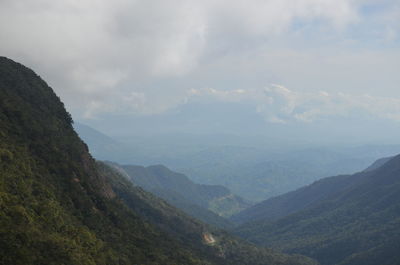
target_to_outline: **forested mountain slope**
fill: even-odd
[[[357,174],[355,175],[344,175],[325,178],[315,182],[312,184],[291,192],[266,200],[251,207],[231,217],[230,220],[236,223],[240,224],[248,222],[253,222],[261,220],[269,221],[278,219],[286,216],[290,214],[312,206],[329,197],[357,183],[359,179]]]
[[[98,162],[98,167],[101,174],[106,176],[110,181],[112,186],[115,191],[125,203],[145,220],[171,235],[177,240],[183,244],[197,251],[201,250],[202,255],[206,257],[218,257],[217,264],[290,264],[314,264],[313,261],[301,256],[294,256],[290,257],[275,253],[271,250],[259,248],[245,242],[236,239],[227,233],[223,231],[201,223],[196,220],[185,215],[181,212],[153,195],[141,189],[136,187],[122,174],[114,168],[102,162]]]
[[[88,152],[87,147],[79,138],[72,127],[72,119],[50,87],[31,70],[4,57],[0,57],[0,264],[55,264],[239,264],[313,264],[308,258],[280,254],[237,241],[231,237],[188,217],[176,209],[137,188],[132,187],[101,164],[97,166]]]
[[[237,234],[253,242],[282,250],[289,253],[299,253],[313,257],[323,264],[400,264],[399,246],[400,236],[400,156],[396,156],[376,169],[347,176],[340,176],[324,179],[302,189],[267,201],[251,211],[263,210],[263,215],[253,215],[256,221],[246,223],[237,230]]]
[[[319,202],[347,189],[354,185],[358,184],[364,180],[364,173],[375,170],[387,163],[387,162],[394,157],[380,158],[362,172],[351,175],[343,175],[324,178],[309,185],[288,193],[268,199],[231,216],[230,220],[235,223],[240,224],[248,222],[254,222],[260,220],[275,220],[319,203]]]
[[[138,186],[160,198],[164,199],[170,204],[180,209],[189,215],[204,222],[224,229],[232,228],[233,224],[225,218],[210,210],[212,200],[220,198],[227,201],[226,207],[222,210],[228,210],[234,207],[238,211],[244,207],[240,204],[241,208],[236,206],[243,201],[236,202],[234,197],[227,189],[218,186],[202,185],[195,184],[182,174],[176,173],[163,166],[152,166],[148,167],[138,166],[121,166],[116,163],[107,161],[105,163],[116,170],[126,178],[131,181],[133,185]],[[201,194],[204,190],[207,194]]]
[[[126,172],[130,179],[134,184],[144,188],[144,189],[155,193],[162,196],[164,194],[167,199],[169,194],[175,194],[194,204],[210,210],[222,216],[229,216],[250,206],[250,204],[240,197],[233,194],[225,187],[218,185],[206,185],[193,183],[188,177],[183,174],[175,172],[162,165],[155,165],[146,167],[130,165],[124,165],[120,167]]]

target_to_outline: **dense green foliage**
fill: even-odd
[[[272,247],[291,253],[299,253],[315,258],[322,264],[400,264],[400,258],[399,250],[400,232],[400,156],[397,156],[379,167],[353,175],[333,177],[322,180],[302,189],[263,203],[258,207],[260,211],[263,205],[270,210],[276,210],[272,215],[266,214],[264,219],[254,215],[256,221],[245,224],[238,229],[237,233],[253,242]],[[285,208],[277,213],[279,207]],[[303,199],[307,202],[298,203]]]
[[[192,255],[192,251],[176,243],[156,229],[143,221],[116,198],[112,189],[103,176],[98,175],[93,161],[87,151],[86,145],[78,138],[71,125],[71,118],[58,98],[48,86],[30,70],[5,58],[0,58],[0,157],[1,161],[0,204],[1,213],[0,220],[0,250],[1,264],[130,264],[134,263],[153,264],[174,264],[178,261],[190,264],[202,264],[206,262]],[[171,252],[171,246],[177,251]]]
[[[47,84],[29,69],[4,57],[0,57],[0,264],[19,264],[24,265],[55,264],[108,264],[190,264],[313,264],[308,259],[280,254],[239,242],[222,232],[214,231],[151,195],[131,186],[127,181],[113,173],[103,165],[97,165],[88,153],[86,145],[79,139],[73,129],[71,117],[65,110],[62,103]],[[204,240],[204,234],[215,234],[217,240],[208,244]]]

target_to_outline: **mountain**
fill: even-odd
[[[238,137],[234,137],[227,135],[160,135],[156,134],[131,136],[126,138],[112,137],[120,144],[115,148],[106,141],[104,141],[93,133],[88,133],[79,126],[75,126],[79,134],[88,144],[96,159],[114,161],[120,164],[146,165],[163,164],[175,171],[183,173],[196,183],[225,186],[235,194],[249,201],[261,201],[294,190],[324,177],[341,174],[351,174],[363,170],[375,160],[381,157],[394,155],[400,151],[400,146],[388,145],[345,147],[302,148],[294,147],[277,148],[266,144],[266,139],[257,138],[251,141]]]
[[[343,175],[325,178],[317,181],[312,184],[276,197],[271,198],[256,204],[230,217],[231,221],[237,224],[241,224],[249,222],[255,222],[260,220],[269,221],[275,220],[286,216],[290,214],[312,206],[327,198],[352,186],[360,183],[363,179],[363,173],[352,175]],[[367,172],[375,170],[379,168],[394,157],[380,158],[362,172]]]
[[[189,217],[170,205],[137,187],[133,187],[129,182],[112,169],[100,163],[96,164],[88,152],[86,144],[82,142],[73,129],[71,116],[66,112],[62,103],[49,86],[31,70],[4,57],[0,57],[0,233],[0,264],[55,264],[108,264],[250,264],[315,264],[312,260],[299,256],[284,255],[237,240],[226,233],[208,226]]]
[[[128,166],[139,169],[143,175],[139,174],[139,178],[137,178],[139,181],[136,180],[135,175],[131,176],[119,165],[115,163],[110,162],[106,162],[107,165],[113,168],[126,178],[132,182],[132,184],[138,186],[160,198],[164,199],[166,201],[170,204],[176,207],[189,215],[197,219],[214,226],[225,229],[232,228],[233,224],[228,221],[228,220],[209,210],[204,206],[204,202],[200,205],[189,198],[184,197],[180,191],[176,191],[175,187],[172,189],[158,187],[151,185],[151,181],[148,180],[142,181],[139,180],[144,176],[151,176],[151,172],[146,172],[147,168],[140,166]]]
[[[235,221],[246,222],[236,230],[237,234],[255,243],[281,250],[288,253],[296,253],[306,255],[316,259],[322,264],[347,264],[351,265],[364,264],[400,264],[399,246],[400,233],[400,156],[396,156],[372,170],[365,171],[352,175],[344,175],[322,179],[308,186],[278,197],[270,199],[257,205],[234,217]]]
[[[394,154],[400,151],[398,145],[388,148],[377,146],[372,146],[361,151],[356,148],[341,148],[337,150],[333,148],[320,148],[293,150],[265,150],[246,148],[230,148],[210,149],[192,157],[186,156],[187,162],[179,170],[198,183],[215,184],[226,186],[234,193],[246,199],[253,201],[261,201],[294,190],[324,177],[341,174],[351,174],[363,170],[375,160],[380,157]]]
[[[195,250],[201,250],[203,255],[209,258],[217,255],[216,264],[273,264],[311,264],[318,264],[313,261],[303,256],[296,255],[290,256],[275,253],[267,249],[261,249],[242,241],[236,239],[225,232],[203,224],[193,219],[183,215],[178,211],[153,195],[139,188],[135,188],[131,182],[117,169],[102,162],[98,162],[100,173],[109,177],[112,186],[116,193],[130,208],[135,210],[143,219],[167,232],[180,242],[186,246],[190,246]]]
[[[364,170],[365,172],[370,171],[372,171],[381,167],[393,158],[393,156],[389,157],[387,157],[376,160],[375,162]]]
[[[217,185],[205,185],[193,183],[188,177],[183,174],[175,172],[162,165],[155,165],[146,167],[131,165],[119,165],[115,163],[110,163],[131,180],[133,184],[137,185],[150,192],[166,200],[173,205],[186,211],[190,211],[193,215],[194,210],[203,209],[207,209],[221,216],[227,217],[246,208],[251,205],[241,198],[233,194],[225,187]],[[194,214],[194,216],[204,221],[210,222],[200,217],[206,212],[202,211],[200,215]],[[214,215],[213,219],[217,219]],[[227,226],[227,221],[224,222]]]

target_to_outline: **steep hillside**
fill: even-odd
[[[293,264],[316,264],[307,258],[300,256],[289,256],[279,255],[270,250],[258,248],[252,245],[234,238],[225,232],[201,223],[193,219],[188,217],[173,207],[149,193],[136,187],[119,171],[102,162],[98,162],[100,173],[109,179],[114,190],[131,209],[140,214],[145,220],[171,235],[180,242],[198,251],[200,250],[203,256],[210,257],[218,257],[217,264]]]
[[[0,264],[55,264],[230,264],[312,264],[311,260],[301,257],[283,255],[240,242],[197,221],[188,217],[174,208],[139,189],[131,186],[102,165],[96,165],[87,150],[86,146],[77,136],[72,127],[72,119],[50,87],[31,70],[4,57],[0,58]]]
[[[299,189],[261,202],[229,218],[232,222],[240,224],[248,222],[253,222],[261,220],[266,221],[270,221],[275,220],[319,203],[321,201],[358,183],[360,174],[354,175],[344,175],[325,178],[315,182],[312,184]]]
[[[153,264],[159,263],[172,264],[180,263],[201,264],[208,262],[189,249],[172,240],[163,232],[145,222],[135,213],[122,204],[104,176],[98,174],[95,164],[88,152],[85,144],[78,138],[71,125],[71,118],[54,92],[34,73],[23,66],[5,58],[0,58],[0,177],[0,264],[130,264],[134,263]],[[171,246],[177,251],[171,254]]]
[[[363,181],[363,173],[375,170],[382,166],[394,157],[380,158],[360,173],[352,175],[344,175],[324,178],[313,183],[312,184],[282,195],[268,199],[244,210],[235,215],[231,216],[230,220],[235,223],[240,224],[248,222],[254,222],[260,220],[268,221],[275,220],[319,203],[319,202],[332,196],[337,193],[356,185]]]
[[[115,163],[108,161],[104,163],[115,170],[134,185],[138,186],[153,194],[158,197],[163,199],[172,205],[181,210],[187,214],[205,223],[224,229],[228,229],[233,228],[233,224],[225,218],[222,217],[204,207],[197,204],[190,199],[183,197],[181,193],[174,190],[157,187],[152,189],[147,185],[139,185],[136,181],[134,182],[129,174],[119,165]],[[130,166],[145,170],[145,167],[137,166]],[[148,184],[148,181],[144,182]]]
[[[163,198],[172,203],[177,202],[179,197],[191,205],[195,205],[212,211],[221,216],[229,216],[246,208],[251,205],[241,198],[233,194],[225,187],[217,185],[206,185],[196,184],[183,174],[172,171],[166,167],[161,165],[150,166],[148,167],[128,165],[120,166],[123,171],[124,170],[134,184],[139,186]]]
[[[400,238],[400,156],[397,156],[374,170],[362,172],[354,175],[333,177],[322,180],[314,184],[294,192],[269,200],[258,206],[252,212],[258,210],[263,212],[263,216],[255,215],[255,221],[244,224],[236,231],[239,235],[253,242],[282,250],[289,253],[299,253],[313,257],[323,264],[400,264],[400,255],[398,251]],[[280,206],[285,210],[279,210]]]

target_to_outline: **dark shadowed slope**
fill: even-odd
[[[334,194],[355,184],[358,182],[358,178],[346,175],[331,177],[317,181],[310,185],[288,193],[267,200],[257,204],[231,217],[230,220],[235,223],[240,224],[248,222],[252,222],[261,220],[270,221],[275,220],[319,203],[321,201],[328,198]]]
[[[343,175],[325,178],[317,181],[312,184],[276,197],[271,198],[246,209],[231,217],[230,220],[235,223],[240,224],[248,222],[254,222],[260,220],[269,221],[278,219],[286,216],[290,214],[304,209],[310,207],[331,196],[363,181],[363,172],[372,171],[382,166],[394,157],[385,158],[379,159],[361,173],[350,175]]]
[[[0,58],[0,264],[55,264],[108,264],[284,264],[313,264],[307,258],[287,256],[239,242],[227,235],[209,228],[205,225],[188,217],[176,209],[139,189],[130,186],[116,176],[109,170],[95,163],[88,152],[86,146],[78,137],[71,125],[72,121],[59,99],[47,84],[29,69],[4,57]]]
[[[399,244],[400,240],[400,156],[396,156],[375,170],[364,172],[349,176],[341,176],[324,179],[310,186],[277,198],[275,199],[286,209],[292,204],[299,204],[296,209],[286,210],[286,213],[272,214],[241,226],[237,231],[238,234],[256,243],[280,249],[290,253],[300,253],[315,258],[323,264],[400,264]],[[271,210],[278,208],[278,204],[273,206],[274,200],[264,204]],[[308,200],[308,203],[297,202],[302,200]]]

